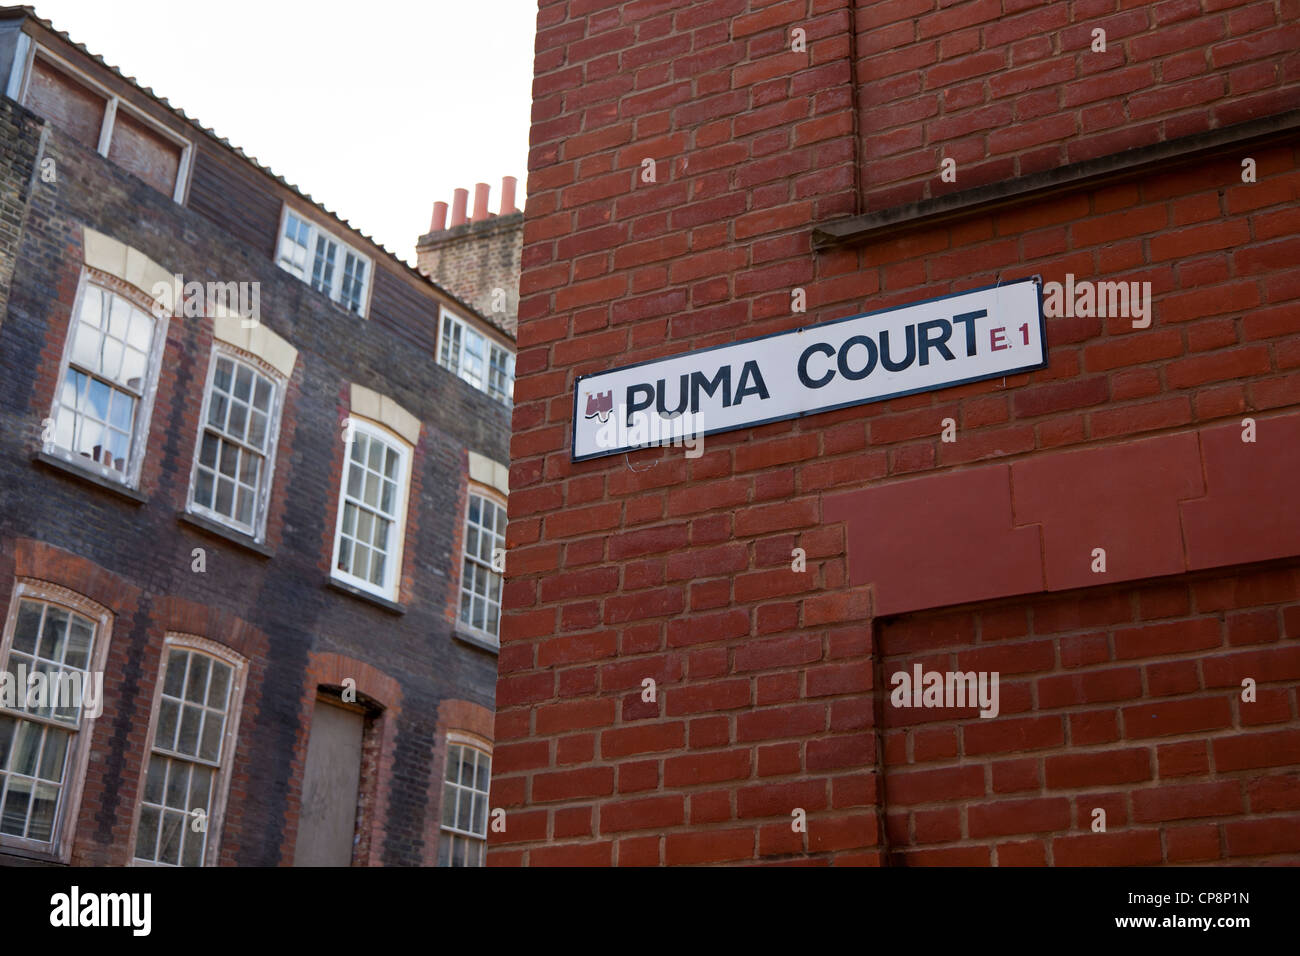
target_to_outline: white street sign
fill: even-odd
[[[575,383],[572,459],[578,461],[693,436],[707,435],[1046,367],[1047,360],[1040,280],[1035,277],[847,318],[585,376]]]

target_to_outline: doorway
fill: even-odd
[[[312,721],[304,774],[302,800],[294,860],[294,866],[343,867],[351,865],[354,852],[363,740],[366,716],[362,708],[345,704],[338,697],[321,694],[317,699]]]

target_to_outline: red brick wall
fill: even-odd
[[[1139,585],[1075,591],[1038,601],[996,602],[957,611],[929,612],[881,620],[877,626],[884,688],[895,671],[997,669],[1001,674],[999,718],[971,720],[970,711],[882,708],[884,802],[889,849],[901,865],[1059,865],[1211,862],[1245,858],[1300,862],[1300,723],[1296,714],[1300,675],[1300,563],[1288,560],[1229,574],[1212,572]],[[1091,832],[1094,807],[1106,811],[1106,833]],[[1257,682],[1255,702],[1242,701],[1242,679]]]
[[[999,0],[948,2],[897,0],[860,5],[858,49],[864,82],[860,119],[863,136],[863,170],[872,208],[885,207],[1229,125],[1295,108],[1300,76],[1300,4],[1293,0]],[[799,0],[771,7],[750,21],[754,30],[803,14]],[[935,177],[940,155],[958,161],[957,183],[942,183]],[[1106,51],[1093,52],[1093,29],[1105,30]],[[840,4],[816,4],[832,10]]]
[[[1240,155],[1225,153],[1171,168],[814,254],[811,230],[848,213],[965,188],[1196,129],[1177,120],[1193,111],[1217,124],[1296,104],[1296,58],[1275,46],[1291,36],[1292,4],[1261,3],[1174,23],[1184,3],[1060,4],[1071,23],[1043,28],[1048,86],[1014,95],[999,78],[1018,68],[1017,16],[963,21],[986,5],[899,1],[857,5],[857,86],[851,80],[848,11],[842,3],[558,2],[541,4],[512,449],[508,577],[498,691],[493,803],[532,822],[492,839],[492,863],[915,862],[905,839],[891,855],[893,759],[883,764],[879,635],[905,623],[873,618],[1011,596],[1028,624],[1044,590],[1076,588],[1060,551],[1138,515],[1159,531],[1158,548],[1137,532],[1111,554],[1113,573],[1071,599],[1087,607],[1119,582],[1210,568],[1245,597],[1232,610],[1275,610],[1297,597],[1253,592],[1241,564],[1300,555],[1300,534],[1276,483],[1293,471],[1292,410],[1300,401],[1299,177],[1295,139],[1251,150],[1260,180],[1243,184]],[[1031,275],[1062,282],[1065,277],[1152,282],[1154,322],[1140,331],[1127,319],[1048,319],[1048,369],[707,437],[702,458],[653,449],[572,464],[568,456],[574,378],[595,371]],[[1196,469],[1248,414],[1273,436],[1221,468],[1217,485],[1116,481],[1120,509],[1091,515],[1047,494],[1050,517],[1012,518],[1010,467],[1037,462],[1060,474],[1065,448],[1114,451],[1138,436],[1170,441]],[[881,498],[827,507],[833,496],[912,488],[927,473],[1006,488],[991,549],[939,574],[924,564],[927,548],[952,558],[980,544],[978,507],[949,534],[875,536],[844,522]],[[874,109],[912,102],[895,84],[922,83],[920,101],[977,83],[941,71],[978,53],[971,36],[1008,62],[979,82],[980,97],[900,122],[900,154],[926,157],[928,171],[884,165]],[[1286,771],[1211,766],[1209,784],[1237,786],[1242,805],[1224,828],[1224,855],[1252,856],[1233,827],[1277,827],[1281,854],[1296,822],[1262,817],[1251,788],[1300,786]],[[1079,104],[1127,66],[1080,73],[1092,23],[1108,28],[1108,45],[1149,74],[1172,109],[1149,126],[1140,84]],[[1153,754],[1152,778],[1109,790],[1135,791],[1092,858],[1144,862],[1151,849],[1124,844],[1116,834],[1164,822],[1140,816],[1138,791],[1166,790]],[[1189,521],[1224,528],[1236,502],[1258,502],[1267,534],[1235,533],[1189,557],[1181,537]],[[1183,99],[1165,60],[1195,51],[1223,91],[1211,104]],[[971,732],[1005,734],[1003,759],[1045,760],[1017,736],[1015,711]],[[1030,841],[1059,863],[1078,834],[1072,815]],[[950,839],[965,859],[990,863],[998,838],[961,832]],[[1230,693],[1199,674],[1192,705],[1231,710]],[[1248,724],[1212,725],[1207,748],[1249,746]],[[962,150],[956,185],[938,182],[939,156],[959,142]],[[1294,732],[1296,674],[1267,689],[1291,702],[1278,728]],[[998,591],[1005,559],[1028,533],[1028,562]],[[1258,87],[1232,86],[1247,54],[1270,82]],[[1049,130],[1053,155],[1004,133]],[[1124,120],[1113,129],[1082,118],[1107,102]],[[1046,93],[1058,97],[1034,124],[1015,116]],[[1062,712],[1033,699],[1020,710],[1064,726]],[[982,116],[976,132],[944,130],[947,115]],[[921,32],[873,50],[887,23]],[[807,29],[809,56],[787,52],[792,27]],[[907,54],[939,47],[943,58],[899,66]],[[791,288],[807,289],[808,313],[791,314]],[[1175,646],[1150,657],[1202,666]],[[1065,736],[1048,759],[1086,754]],[[808,833],[790,830],[795,807],[808,811]],[[1162,860],[1176,857],[1166,827],[1157,840]],[[932,585],[896,598],[900,578]],[[644,157],[656,159],[656,182],[640,181]],[[793,548],[807,551],[807,572],[791,571]],[[956,420],[957,441],[940,441],[943,418]],[[1123,707],[1155,706],[1149,686]],[[854,190],[854,155],[863,157],[863,193]],[[656,701],[641,700],[643,679],[656,680]],[[981,788],[958,812],[992,801]],[[1120,737],[1117,750],[1160,747]],[[854,138],[854,93],[861,109],[861,141]],[[1222,611],[1193,602],[1184,617]],[[1134,607],[1130,626],[1156,616]],[[934,646],[959,647],[957,629]],[[1223,31],[1202,37],[1191,21]]]

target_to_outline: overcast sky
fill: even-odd
[[[492,185],[490,208],[497,211],[503,174],[519,178],[518,206],[524,205],[536,3],[526,0],[248,0],[29,0],[41,17],[269,167],[402,258],[414,263],[414,241],[428,229],[434,200],[451,201],[453,190],[482,182]]]

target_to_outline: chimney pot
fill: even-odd
[[[463,188],[458,188],[454,190],[450,227],[455,227],[466,223],[466,213],[468,198],[468,191]]]
[[[430,232],[439,232],[445,230],[448,210],[448,203],[441,201],[434,202],[432,222],[431,220]]]
[[[504,216],[516,212],[515,199],[517,180],[514,176],[504,176],[502,180],[502,195],[500,209],[500,214]]]
[[[472,221],[477,222],[488,218],[488,200],[490,188],[488,184],[478,182],[475,186],[475,194]]]

